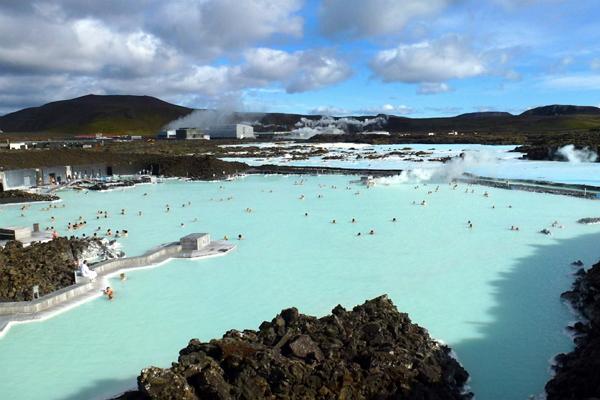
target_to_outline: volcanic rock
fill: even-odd
[[[20,241],[9,241],[0,251],[0,301],[10,302],[32,300],[32,289],[35,285],[39,286],[39,294],[42,296],[49,293],[74,284],[74,273],[75,267],[73,261],[80,257],[91,261],[115,257],[115,252],[99,239],[85,239],[60,237],[45,243],[35,242],[25,248]]]
[[[567,354],[561,354],[556,357],[555,375],[546,385],[547,400],[567,400],[600,398],[600,261],[586,271],[580,270],[571,290],[563,293],[561,297],[571,303],[584,320],[576,323],[572,330],[575,335],[574,341],[576,346],[574,350]]]
[[[51,201],[58,200],[59,197],[52,195],[41,194],[31,193],[26,191],[18,190],[10,190],[4,191],[0,190],[0,204],[19,203],[28,202],[47,201]]]
[[[179,360],[167,369],[152,367],[143,370],[138,378],[138,390],[121,395],[121,399],[428,399],[444,400],[472,398],[472,394],[462,391],[469,375],[450,354],[450,349],[432,339],[424,328],[412,323],[407,314],[400,313],[385,295],[356,306],[351,312],[338,305],[329,316],[318,318],[301,314],[294,308],[284,310],[270,322],[263,322],[257,330],[229,331],[221,339],[204,342],[194,339],[180,353]]]

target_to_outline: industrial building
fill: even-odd
[[[238,139],[255,138],[254,131],[253,127],[249,125],[243,124],[232,124],[228,125],[222,125],[210,127],[207,131],[211,138],[219,138]]]
[[[158,133],[157,138],[158,139],[164,139],[162,140],[169,139],[175,139],[176,137],[176,130],[172,129],[168,130],[165,130]]]
[[[73,180],[82,179],[104,179],[116,175],[133,175],[150,173],[159,174],[156,165],[146,165],[137,163],[133,163],[113,165],[99,163],[97,164],[90,164],[67,166],[56,166],[24,169],[0,170],[0,191],[6,190],[25,189],[46,185],[58,185],[67,183]]]
[[[201,139],[206,140],[210,139],[210,136],[206,134],[199,128],[181,128],[176,130],[176,139],[181,140],[196,140]]]
[[[26,189],[37,185],[39,181],[38,179],[39,173],[39,169],[14,169],[16,170],[0,171],[0,189],[4,190],[21,189]]]

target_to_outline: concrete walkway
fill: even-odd
[[[89,267],[98,273],[98,277],[93,281],[80,277],[81,282],[61,289],[31,301],[10,302],[0,303],[0,337],[4,335],[13,324],[45,320],[51,317],[92,299],[102,296],[102,290],[106,287],[108,278],[124,271],[157,265],[171,258],[186,258],[190,259],[205,258],[225,255],[237,246],[225,241],[211,241],[208,245],[192,251],[182,248],[180,242],[174,242],[157,247],[140,256],[107,260]]]

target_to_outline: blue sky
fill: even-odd
[[[156,0],[63,0],[15,1],[0,1],[0,114],[51,101],[88,94],[147,94],[186,106],[227,108],[245,111],[341,114],[369,114],[384,113],[416,117],[453,115],[481,110],[499,110],[518,113],[532,107],[549,104],[600,105],[600,5],[597,0],[490,0],[486,1],[452,0],[182,0],[167,2]],[[24,32],[23,25],[33,28]]]

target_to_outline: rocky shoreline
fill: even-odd
[[[560,400],[593,399],[600,398],[600,261],[587,271],[583,269],[577,270],[576,279],[571,290],[563,293],[561,297],[570,303],[583,319],[568,329],[574,334],[575,349],[567,354],[559,354],[556,358],[555,375],[546,385],[547,400]]]
[[[525,145],[517,147],[512,151],[515,152],[524,153],[523,158],[534,161],[567,161],[564,155],[560,155],[559,148],[566,144],[562,142],[559,142],[560,144]],[[574,148],[578,150],[588,150],[593,151],[598,154],[600,151],[600,146],[596,143],[591,143],[589,146],[587,142],[583,144],[576,144]],[[596,161],[600,163],[600,159]]]
[[[32,301],[32,289],[34,285],[39,286],[40,297],[44,295],[74,284],[74,260],[80,257],[92,262],[123,255],[113,249],[109,244],[100,239],[82,239],[73,237],[69,238],[60,237],[45,243],[35,242],[25,248],[19,241],[9,241],[0,251],[0,302]]]
[[[27,202],[52,201],[59,200],[59,197],[52,195],[32,193],[26,191],[18,190],[10,190],[6,191],[0,191],[0,204],[26,203]]]
[[[221,339],[204,342],[194,338],[180,353],[178,361],[166,369],[151,367],[143,370],[138,378],[138,390],[122,394],[118,399],[307,399],[390,399],[395,398],[416,399],[463,400],[472,398],[472,394],[464,390],[469,375],[451,355],[450,349],[432,339],[425,329],[411,322],[407,314],[400,313],[386,296],[380,296],[348,311],[338,305],[332,310],[332,314],[319,319],[301,314],[294,308],[284,310],[270,322],[263,322],[257,330],[229,331]]]

